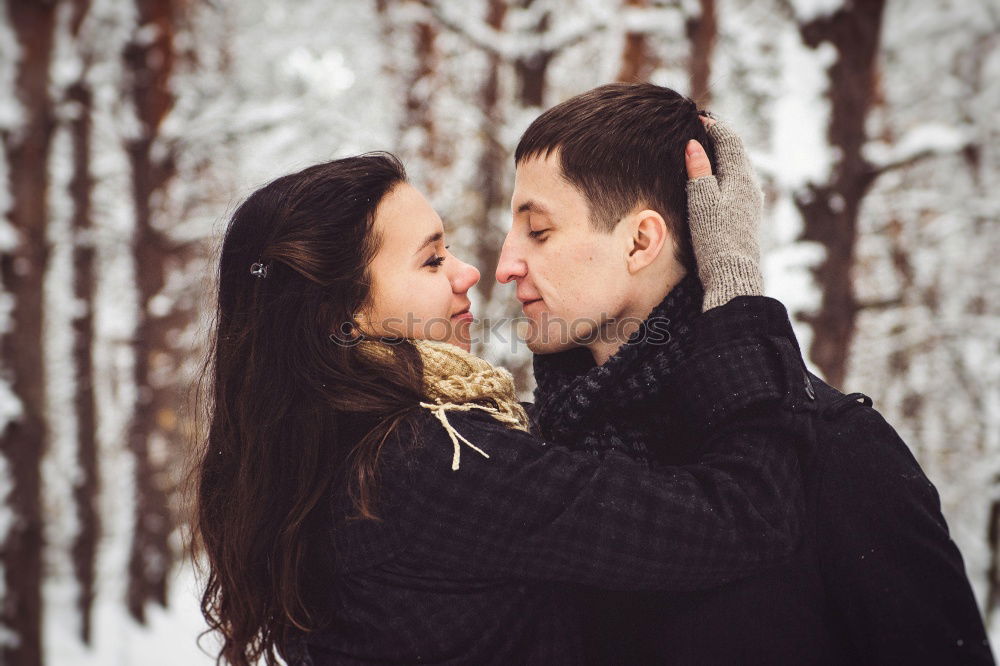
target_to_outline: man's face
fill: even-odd
[[[579,346],[591,346],[602,333],[602,328],[620,317],[627,301],[630,282],[627,268],[628,240],[621,224],[609,233],[593,229],[590,220],[590,207],[582,193],[562,176],[558,150],[548,156],[525,159],[517,168],[512,204],[512,226],[505,239],[496,273],[499,283],[516,282],[518,297],[533,329],[527,337],[529,348],[535,353],[552,353]]]

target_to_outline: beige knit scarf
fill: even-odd
[[[447,411],[468,411],[476,409],[489,413],[497,420],[513,428],[525,431],[529,431],[529,418],[517,398],[512,375],[506,369],[500,368],[449,343],[424,340],[410,340],[422,358],[424,393],[427,399],[419,404],[434,415],[448,434],[454,446],[452,469],[459,470],[462,442],[487,459],[487,453],[460,434],[449,422],[447,416]],[[390,358],[393,354],[390,346],[382,342],[367,341],[361,344],[362,351],[380,359]]]

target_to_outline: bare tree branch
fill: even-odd
[[[880,311],[900,306],[904,302],[901,296],[897,297],[859,302],[855,306],[856,312],[865,311]]]
[[[967,142],[951,150],[943,150],[936,148],[929,148],[907,155],[903,157],[873,166],[871,173],[873,179],[877,178],[887,173],[907,168],[930,158],[948,156],[960,153],[968,148],[979,147],[973,142]]]
[[[548,57],[562,50],[575,45],[594,35],[604,32],[607,28],[607,20],[596,20],[588,22],[563,34],[522,36],[515,34],[505,34],[481,21],[463,22],[452,16],[435,0],[417,0],[418,4],[429,12],[430,16],[443,27],[466,40],[469,44],[486,53],[498,56],[507,62],[539,56]]]

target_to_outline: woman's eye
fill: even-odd
[[[529,231],[528,234],[529,237],[535,240],[543,240],[542,235],[546,233],[549,229],[542,229],[544,230],[533,231]]]
[[[425,262],[424,266],[437,267],[441,266],[445,260],[445,256],[434,256]]]
[[[438,267],[442,265],[446,258],[446,256],[442,255],[435,255],[426,261],[423,266]],[[450,248],[450,245],[445,245],[443,249],[447,250]]]

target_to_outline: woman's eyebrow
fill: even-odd
[[[428,236],[421,244],[414,254],[418,253],[428,246],[439,241],[443,238],[443,232],[439,231]]]

